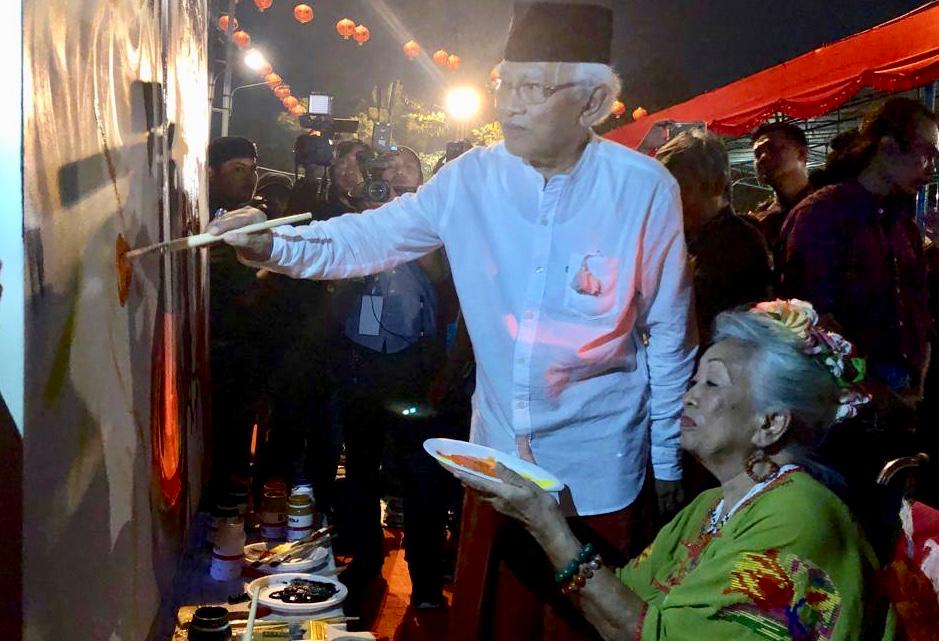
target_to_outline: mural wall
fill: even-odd
[[[24,103],[26,358],[24,456],[24,615],[27,639],[152,639],[161,600],[168,592],[203,477],[202,422],[205,369],[206,266],[199,254],[143,257],[119,277],[117,248],[141,246],[198,231],[207,219],[203,180],[208,128],[206,65],[206,9],[204,0],[27,0],[24,5]]]

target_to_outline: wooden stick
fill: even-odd
[[[252,599],[250,607],[246,629],[242,637],[243,641],[251,641],[253,633],[261,586],[258,586],[255,590]]]
[[[207,233],[203,233],[182,238],[155,244],[126,252],[124,258],[131,259],[157,251],[164,252],[171,252],[207,246],[223,242],[224,234],[220,236]],[[274,219],[258,223],[251,224],[225,233],[255,233],[271,229],[275,227],[308,221],[313,218],[310,212],[291,216]]]

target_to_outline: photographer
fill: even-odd
[[[323,199],[323,186],[316,180],[304,176],[297,181],[292,192],[287,209],[289,214],[311,211],[317,220],[325,220],[344,213],[363,211],[366,207],[366,203],[353,197],[353,191],[364,183],[362,168],[366,156],[371,155],[371,149],[366,143],[356,140],[350,140],[336,143],[334,156],[326,171],[328,185]]]
[[[442,599],[443,530],[447,512],[442,497],[428,497],[427,477],[420,473],[429,466],[414,466],[426,457],[419,448],[425,436],[436,432],[434,416],[426,401],[427,391],[444,355],[444,334],[437,326],[438,295],[435,282],[447,273],[424,258],[342,286],[346,302],[343,335],[346,347],[336,378],[340,388],[346,458],[347,509],[338,515],[337,524],[353,555],[352,564],[340,575],[351,591],[352,609],[368,584],[380,574],[382,564],[380,500],[381,492],[381,467],[387,426],[400,468],[405,499],[405,544],[413,585],[412,602],[416,605],[438,605]],[[349,192],[343,188],[346,176],[355,174],[351,164],[341,162],[355,152],[350,148],[340,148],[347,153],[334,165],[332,198],[368,207],[378,206],[370,197],[396,198],[401,194],[415,190],[424,181],[418,156],[407,148],[361,159],[366,180]],[[439,546],[429,544],[428,527],[440,532]]]

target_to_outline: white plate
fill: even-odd
[[[259,604],[266,606],[277,612],[295,615],[308,614],[334,608],[343,602],[348,593],[346,586],[339,582],[337,578],[305,573],[285,573],[261,577],[247,584],[246,590],[249,595],[253,595],[255,590],[260,586]],[[331,583],[337,587],[337,593],[329,599],[318,603],[286,603],[280,600],[269,598],[270,594],[279,590],[293,579],[303,579]]]
[[[269,574],[307,572],[325,565],[328,560],[328,550],[324,547],[316,547],[307,557],[282,563],[273,567],[263,563],[254,569],[262,573]],[[245,546],[244,551],[244,565],[251,567],[251,563],[262,553],[268,549],[268,545],[264,541]]]
[[[451,455],[455,454],[471,456],[483,459],[492,458],[510,469],[534,482],[546,491],[556,492],[562,490],[564,485],[558,478],[543,468],[522,459],[491,448],[463,441],[443,438],[432,438],[424,441],[423,446],[425,451],[449,469],[458,469],[469,474],[494,482],[502,481],[458,464],[440,455],[442,454]]]

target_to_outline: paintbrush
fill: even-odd
[[[224,241],[224,235],[218,235],[204,233],[159,243],[128,251],[122,257],[127,260],[139,257],[150,253],[157,252],[165,253],[213,245]],[[255,233],[271,229],[279,226],[305,222],[312,219],[312,214],[308,212],[247,225],[227,233]]]
[[[282,557],[298,547],[318,540],[323,537],[330,536],[333,530],[333,526],[326,526],[298,540],[286,543],[280,544],[264,552],[256,559],[251,562],[251,566],[256,568],[271,561]]]
[[[242,637],[242,641],[252,641],[253,632],[261,588],[259,585],[255,590],[252,599],[250,607],[246,629]]]

